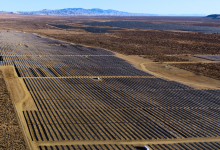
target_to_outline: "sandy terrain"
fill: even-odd
[[[7,69],[6,67],[0,67],[0,107],[1,105],[0,114],[0,148],[1,150],[16,149],[21,149],[23,150],[28,149],[28,146],[24,137],[22,126],[20,123],[19,118],[17,115],[16,109],[14,106],[14,101],[9,97],[11,97],[10,94],[7,89],[7,83],[5,83],[5,78],[6,76],[9,80],[14,77],[11,74],[3,75]]]
[[[143,141],[68,141],[64,140],[66,141],[46,142],[37,142],[36,144],[39,146],[46,146],[63,145],[81,145],[86,144],[90,145],[95,144],[95,145],[102,144],[128,144],[137,145],[154,144],[167,144],[180,143],[197,142],[209,142],[220,141],[220,138],[188,138],[186,139],[177,139],[159,140],[155,140],[149,141],[151,140],[146,141],[142,140]]]
[[[14,66],[0,66],[0,69],[3,70],[6,79],[7,85],[8,85],[14,102],[19,118],[20,122],[21,120],[23,130],[24,130],[26,137],[26,139],[30,142],[28,142],[31,149],[35,150],[37,148],[34,144],[31,139],[27,125],[22,111],[29,110],[37,110],[36,106],[33,100],[22,79],[23,78],[18,78],[17,74],[14,68]]]

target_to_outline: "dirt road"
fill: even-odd
[[[28,110],[37,110],[36,106],[27,88],[22,79],[18,77],[16,72],[14,66],[0,66],[0,69],[3,70],[4,75],[6,79],[6,82],[7,84],[13,99],[19,118],[20,121],[27,140],[29,145],[32,150],[36,150],[38,149],[34,142],[32,142],[29,132],[26,122],[25,117],[24,119],[23,111]]]
[[[137,55],[125,55],[117,53],[116,52],[116,56],[126,60],[131,63],[137,68],[147,72],[153,74],[157,77],[165,78],[171,80],[181,82],[181,83],[189,85],[199,89],[220,89],[220,81],[212,78],[200,75],[197,75],[192,72],[181,69],[178,68],[173,66],[167,65],[168,61],[167,63],[153,62],[154,61]],[[213,61],[208,61],[204,60],[204,62],[212,62],[213,64]],[[196,61],[195,61],[196,63],[198,62]],[[171,62],[168,63],[171,64]]]

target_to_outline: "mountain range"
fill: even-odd
[[[220,19],[220,14],[212,14],[205,17],[211,17],[213,19]]]
[[[45,9],[38,11],[22,11],[14,12],[0,11],[0,14],[13,14],[30,15],[34,15],[59,16],[205,16],[207,15],[201,14],[163,14],[156,14],[138,13],[132,13],[120,11],[110,9],[106,10],[101,9],[97,8],[90,9],[76,8],[67,8],[65,9],[59,9],[53,10]],[[215,16],[212,17],[215,18]]]
[[[18,13],[24,15],[41,15],[58,16],[156,16],[155,14],[151,14],[137,13],[132,13],[120,11],[110,9],[106,10],[96,8],[92,9],[74,8],[67,8],[65,9],[51,10],[45,9],[38,11],[22,11],[16,12]],[[11,12],[14,13],[15,13],[15,12]]]

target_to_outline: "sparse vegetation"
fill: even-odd
[[[0,149],[2,150],[17,149],[26,150],[27,148],[27,146],[25,142],[21,127],[20,127],[18,118],[14,107],[8,91],[4,80],[2,76],[2,72],[0,69]]]
[[[197,74],[209,76],[217,79],[220,79],[220,63],[183,63],[179,64],[173,64],[174,66],[184,69],[195,72]]]

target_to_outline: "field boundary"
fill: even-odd
[[[145,144],[143,145],[152,144],[168,144],[181,143],[185,143],[202,142],[218,142],[220,141],[220,137],[214,137],[216,138],[210,137],[212,138],[193,138],[177,139],[159,140],[151,140],[133,141],[135,140],[129,141],[112,141],[114,140],[108,141],[101,141],[93,140],[85,141],[87,140],[82,141],[72,140],[54,141],[49,141],[45,142],[41,141],[42,142],[36,142],[36,145],[39,146],[47,146],[64,145],[91,145],[96,144],[94,145],[103,144],[130,144],[134,145]]]
[[[18,77],[20,78],[24,78],[22,79],[29,78],[158,78],[155,76],[67,76],[63,77]]]
[[[3,77],[5,81],[7,88],[10,93],[10,96],[13,102],[13,104],[15,108],[17,116],[19,120],[23,135],[24,135],[25,139],[27,145],[30,150],[37,150],[37,148],[35,144],[31,140],[29,132],[29,129],[24,118],[22,110],[25,105],[25,101],[30,98],[30,94],[28,91],[26,86],[24,86],[25,84],[22,79],[20,80],[16,73],[14,66],[10,65],[11,66],[0,66],[0,68],[3,72]],[[9,71],[11,75],[7,76],[7,74]],[[18,86],[13,86],[12,82]],[[22,89],[19,89],[19,87],[22,87]],[[17,95],[13,94],[14,91],[16,94]],[[22,84],[21,82],[23,82],[23,86]],[[20,86],[18,85],[16,84],[20,84]],[[18,91],[22,91],[21,93]],[[22,96],[22,100],[21,98]],[[23,92],[25,93],[22,93]],[[22,95],[23,94],[25,95]],[[16,99],[15,97],[16,96]]]
[[[25,142],[29,149],[31,150],[30,143],[29,145],[28,139],[25,133],[24,127],[21,120],[20,116],[19,116],[17,108],[11,92],[11,90],[8,84],[8,82],[5,75],[4,69],[8,67],[13,67],[11,66],[0,66],[0,70],[4,71],[3,72],[3,78],[5,81],[6,86],[10,94],[10,97],[12,100],[14,108],[16,111],[17,116],[18,120],[19,120],[23,135],[24,135],[25,139],[26,142]]]

